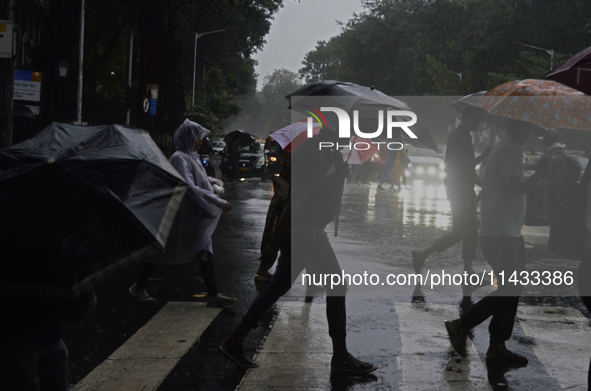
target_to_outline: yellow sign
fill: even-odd
[[[7,24],[5,23],[0,23],[0,32],[6,32],[7,30]]]
[[[39,82],[43,81],[42,80],[42,73],[40,72],[32,72],[32,81]]]

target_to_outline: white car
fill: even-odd
[[[444,162],[439,153],[429,149],[423,148],[419,148],[412,146],[407,146],[407,155],[410,160],[409,166],[405,173],[408,178],[439,179],[445,177],[444,168]]]

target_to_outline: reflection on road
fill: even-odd
[[[407,188],[403,188],[399,191],[382,190],[378,189],[376,183],[370,183],[367,201],[367,220],[372,223],[376,218],[376,199],[381,199],[388,197],[392,197],[389,207],[393,209],[399,209],[392,214],[397,215],[402,217],[402,223],[405,225],[411,224],[446,229],[451,225],[451,210],[447,198],[445,188],[441,180],[430,180],[416,179],[407,181]],[[352,186],[344,192],[358,192]],[[384,218],[384,216],[380,216],[378,212],[378,218]],[[383,200],[377,202],[383,204]]]

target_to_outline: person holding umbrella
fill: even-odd
[[[478,222],[476,212],[476,198],[474,190],[474,184],[482,186],[482,182],[475,172],[475,166],[484,160],[488,155],[490,148],[477,158],[474,157],[474,151],[471,139],[471,132],[477,130],[485,111],[469,105],[463,112],[461,124],[448,137],[445,161],[445,168],[446,176],[445,180],[446,190],[452,213],[452,230],[448,233],[434,241],[431,245],[426,248],[412,251],[412,257],[414,269],[417,273],[421,272],[425,260],[435,251],[441,252],[461,241],[463,246],[462,258],[464,262],[464,271],[470,274],[474,273],[472,264],[476,256],[478,237]]]
[[[549,174],[549,167],[546,160],[541,160],[534,175],[523,181],[522,147],[531,134],[531,125],[521,121],[511,121],[508,126],[507,133],[493,148],[488,159],[488,166],[483,185],[481,208],[481,222],[479,236],[481,248],[484,256],[497,275],[503,271],[507,276],[525,270],[524,249],[524,241],[521,231],[525,218],[526,194],[535,184]],[[499,284],[497,289],[467,309],[459,319],[444,322],[453,347],[461,357],[466,357],[466,339],[469,331],[492,316],[489,328],[490,342],[486,356],[487,360],[527,366],[528,361],[526,357],[508,350],[504,343],[511,337],[520,294],[524,286],[509,284],[505,280],[505,284]]]
[[[213,250],[211,238],[219,220],[221,213],[230,211],[232,207],[230,203],[218,197],[214,189],[223,189],[223,183],[215,178],[208,177],[197,153],[204,137],[211,132],[198,124],[187,119],[176,131],[173,140],[176,151],[170,158],[170,162],[189,186],[189,191],[179,212],[180,232],[176,237],[181,237],[183,241],[192,241],[189,245],[189,249],[179,254],[174,253],[177,259],[172,259],[171,255],[165,255],[156,257],[144,263],[143,269],[137,282],[129,288],[129,292],[142,304],[154,304],[156,300],[148,295],[145,288],[149,278],[157,268],[157,264],[185,263],[190,262],[192,258],[198,262],[201,273],[207,287],[208,297],[207,305],[213,307],[222,307],[235,303],[237,299],[224,296],[219,294],[215,278],[215,271],[212,254]]]
[[[318,146],[320,142],[336,141],[333,132],[325,128],[314,137],[303,144],[292,156],[292,167],[290,187],[288,199],[277,222],[271,238],[261,256],[261,265],[271,265],[280,253],[276,270],[270,282],[255,299],[239,325],[228,339],[224,341],[220,347],[221,352],[242,368],[253,368],[259,365],[245,356],[243,344],[250,331],[256,327],[264,315],[280,297],[286,294],[302,270],[306,268],[306,273],[323,275],[325,273],[341,274],[341,269],[324,228],[335,219],[341,186],[348,174],[348,167],[344,162],[341,153],[334,149],[319,150]],[[344,283],[333,286],[326,285],[326,311],[329,333],[332,340],[333,352],[331,363],[331,371],[352,374],[366,374],[377,370],[376,366],[353,357],[348,351],[346,341],[346,325],[347,321],[345,299],[347,288]]]

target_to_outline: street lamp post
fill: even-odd
[[[60,104],[60,122],[65,122],[64,107],[65,84],[69,68],[67,61],[60,61],[58,65],[59,74],[60,78],[61,85]]]
[[[225,30],[227,29],[220,29],[222,30],[208,31],[210,32],[200,33],[195,32],[194,53],[193,81],[192,92],[192,104],[194,107],[195,93],[195,84],[196,66],[196,62],[197,42],[198,38],[205,35],[210,34],[227,31]]]
[[[550,71],[551,70],[553,70],[553,64],[554,54],[555,54],[554,50],[548,49],[546,49],[530,45],[522,43],[521,44],[521,45],[527,47],[535,49],[544,51],[550,55],[551,57]]]

